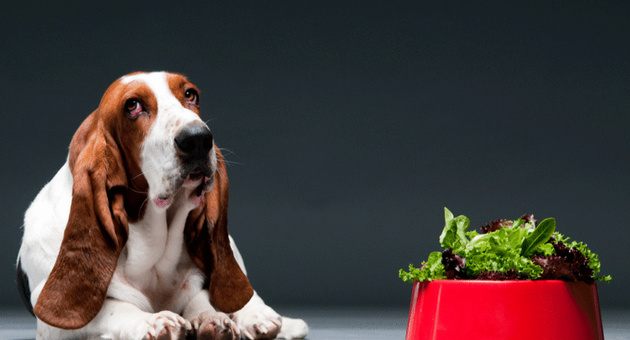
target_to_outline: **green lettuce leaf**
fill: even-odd
[[[604,276],[598,276],[601,270],[601,265],[598,254],[595,253],[590,250],[585,243],[581,242],[573,241],[569,238],[558,232],[554,232],[554,238],[558,241],[565,243],[569,248],[576,248],[582,252],[589,260],[588,264],[593,270],[593,276],[595,280],[603,282],[610,283],[611,279],[612,279],[610,275]]]
[[[408,282],[412,283],[415,281],[429,281],[439,279],[446,279],[444,267],[441,261],[442,256],[440,252],[432,252],[429,256],[428,260],[422,263],[421,268],[415,268],[412,263],[409,266],[409,272],[407,272],[402,269],[399,270],[399,276],[404,282]]]
[[[441,245],[444,249],[451,248],[458,248],[466,245],[469,241],[466,235],[467,230],[470,224],[469,219],[465,216],[462,215],[454,218],[453,215],[447,208],[444,208],[445,214],[445,226],[440,236],[439,240]]]
[[[479,235],[474,238],[467,244],[464,254],[458,254],[466,259],[466,270],[468,275],[472,277],[479,274],[484,271],[495,271],[504,273],[514,268],[520,274],[535,280],[542,273],[542,269],[536,265],[528,258],[521,256],[522,249],[522,245],[529,232],[528,228],[515,228],[502,228],[491,233]]]
[[[555,219],[552,218],[548,218],[544,220],[536,227],[532,233],[525,238],[522,244],[522,256],[529,257],[534,254],[537,248],[545,244],[551,238],[555,231],[556,225]]]

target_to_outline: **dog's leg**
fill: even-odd
[[[196,339],[205,339],[238,340],[241,335],[238,327],[230,318],[227,314],[216,311],[210,303],[209,294],[207,290],[203,290],[192,298],[186,307],[183,313],[183,317],[191,323],[193,331],[196,335]]]
[[[264,339],[276,337],[286,339],[300,339],[305,338],[308,332],[308,325],[302,320],[282,317],[270,307],[268,307],[255,291],[253,296],[247,304],[240,310],[231,315],[234,321],[238,326],[243,336],[249,339]],[[234,256],[242,270],[246,274],[244,262],[240,253],[232,237],[230,236],[230,245],[233,252]]]
[[[307,323],[300,319],[296,319],[292,318],[282,317],[282,327],[280,332],[277,337],[281,339],[305,339],[308,333],[308,328]]]
[[[255,291],[254,294],[248,303],[240,310],[231,314],[232,319],[239,327],[244,338],[249,339],[262,339],[275,338],[281,330],[283,320],[280,315],[264,303]]]
[[[192,329],[191,324],[179,315],[169,311],[163,311],[156,313],[150,313],[142,311],[132,304],[107,298],[102,309],[94,319],[83,328],[76,330],[63,330],[48,325],[38,320],[37,339],[100,339],[123,340],[184,339],[188,332]]]

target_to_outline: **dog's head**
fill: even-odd
[[[253,294],[252,288],[233,257],[228,238],[227,221],[228,182],[222,155],[215,145],[210,130],[200,117],[200,100],[198,88],[182,75],[160,72],[156,73],[134,73],[120,78],[109,87],[103,96],[99,106],[81,125],[72,139],[68,161],[73,177],[73,193],[70,215],[57,261],[34,308],[35,314],[43,321],[59,328],[80,328],[94,318],[102,306],[120,253],[126,242],[128,234],[128,222],[142,219],[147,209],[155,209],[158,214],[172,208],[190,210],[185,229],[185,239],[188,251],[193,261],[207,276],[212,304],[221,311],[232,312],[241,308]]]
[[[212,135],[209,128],[200,118],[200,105],[199,90],[183,76],[179,75],[159,73],[137,74],[123,77],[115,87],[123,93],[113,94],[117,106],[122,107],[125,114],[124,122],[128,131],[125,135],[131,135],[136,140],[129,140],[121,146],[136,159],[129,161],[131,166],[140,165],[139,172],[136,176],[143,176],[148,184],[148,198],[160,208],[165,208],[171,205],[175,194],[183,187],[200,187],[195,192],[198,196],[204,191],[209,191],[214,179],[217,161]]]

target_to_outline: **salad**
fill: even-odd
[[[419,269],[410,264],[408,272],[400,268],[399,276],[404,282],[429,281],[439,279],[516,280],[553,280],[576,281],[591,283],[598,281],[610,282],[611,276],[599,276],[600,266],[598,255],[592,252],[584,243],[573,241],[556,231],[556,219],[548,218],[538,223],[532,215],[524,215],[516,220],[507,220],[501,219],[488,223],[477,231],[468,231],[470,220],[464,215],[456,217],[445,207],[445,226],[439,238],[440,244],[444,250],[440,252],[432,252]]]

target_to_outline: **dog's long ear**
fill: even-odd
[[[34,308],[35,315],[46,323],[59,328],[70,329],[81,328],[91,321],[102,308],[110,282],[116,267],[118,257],[127,239],[128,231],[127,217],[123,200],[127,179],[123,161],[118,147],[107,126],[98,120],[98,109],[86,119],[73,138],[68,160],[73,177],[72,199],[70,213],[60,250],[55,264]]]
[[[219,310],[226,313],[232,313],[242,308],[253,296],[253,290],[247,278],[238,265],[231,250],[227,228],[228,191],[229,185],[223,158],[217,147],[215,146],[218,162],[213,189],[205,195],[204,200],[199,207],[192,211],[188,216],[185,234],[187,249],[194,263],[205,273],[208,280],[211,303]]]

